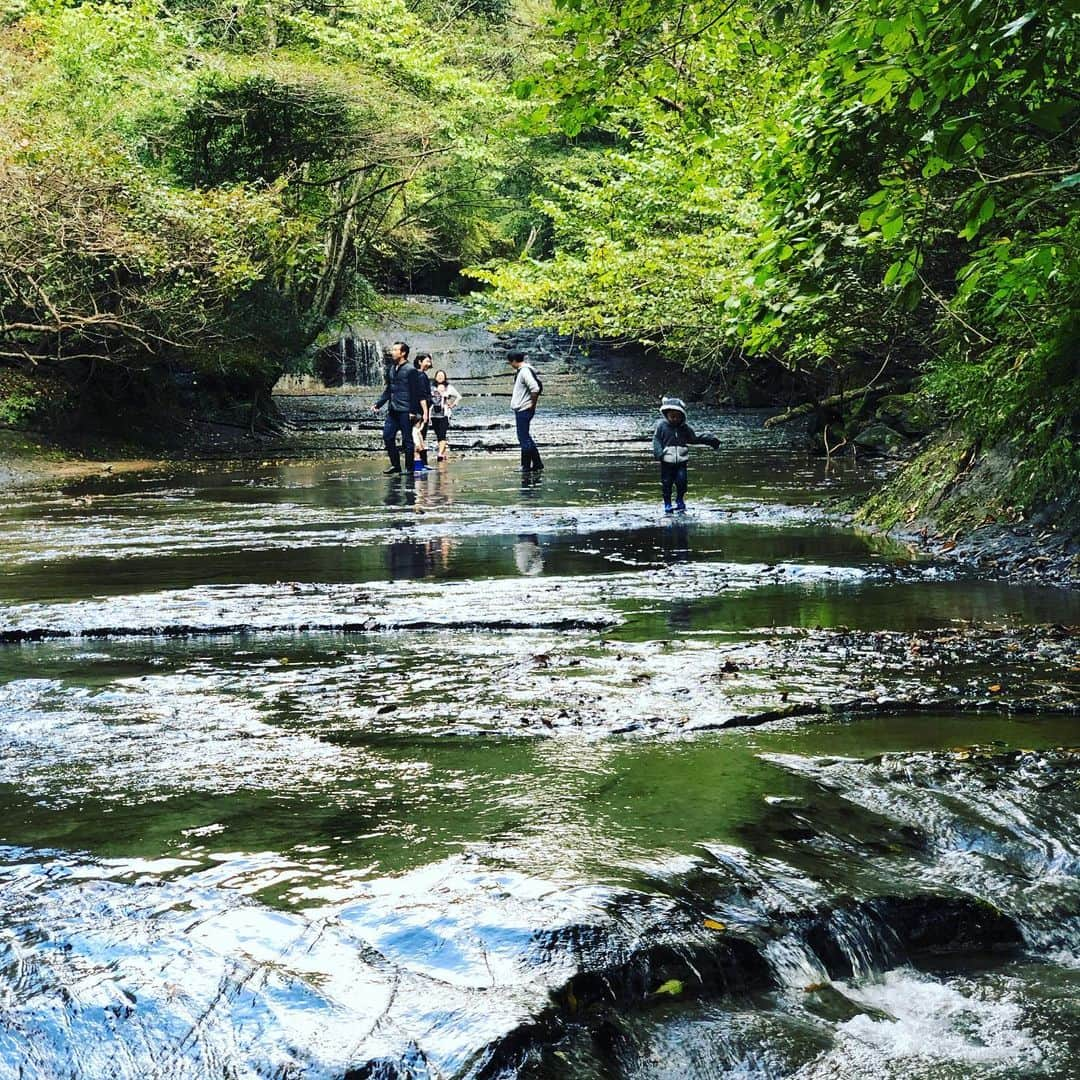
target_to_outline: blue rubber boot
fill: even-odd
[[[665,514],[670,514],[674,513],[674,509],[671,503],[664,503],[664,510]]]

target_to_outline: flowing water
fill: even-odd
[[[293,434],[257,463],[203,462],[4,496],[0,517],[0,1078],[589,1078],[1074,1077],[1080,1075],[1080,801],[1077,780],[1075,591],[982,580],[827,520],[819,503],[875,482],[874,463],[825,463],[806,454],[798,433],[763,431],[760,414],[692,408],[692,422],[721,436],[723,450],[692,455],[690,512],[665,519],[647,443],[659,391],[694,389],[671,372],[587,359],[542,339],[545,392],[536,428],[548,466],[539,480],[517,474],[498,342],[480,330],[440,331],[439,308],[429,304],[413,343],[437,349],[467,399],[455,420],[453,460],[417,479],[384,478],[368,388],[282,396]]]

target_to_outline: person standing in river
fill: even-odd
[[[681,399],[674,397],[664,397],[661,402],[660,411],[663,417],[655,426],[652,449],[654,458],[660,463],[660,475],[665,514],[686,510],[685,498],[688,482],[689,445],[703,444],[719,450],[719,439],[710,435],[697,435],[686,421],[686,407]],[[672,504],[673,488],[677,499],[676,504]]]
[[[416,420],[413,431],[414,453],[413,469],[418,473],[428,469],[426,438],[429,426],[431,402],[432,398],[430,376],[426,373],[432,368],[432,359],[430,353],[418,353],[413,362],[419,376],[421,415]]]
[[[448,449],[448,433],[452,412],[461,400],[461,395],[449,381],[447,373],[443,370],[439,370],[435,372],[431,393],[431,423],[437,439],[437,461],[447,461]]]
[[[525,353],[518,351],[512,351],[507,354],[507,361],[516,373],[511,399],[511,408],[514,414],[517,435],[521,452],[521,471],[537,473],[544,469],[537,445],[530,434],[530,428],[542,389],[541,383],[530,365],[525,362]]]
[[[400,341],[394,343],[391,350],[392,367],[387,377],[386,388],[371,408],[376,412],[384,405],[389,406],[383,429],[384,443],[390,464],[385,475],[402,474],[401,459],[397,444],[397,432],[401,433],[401,448],[407,468],[411,469],[414,453],[412,427],[415,419],[424,412],[421,407],[419,373],[416,368],[408,363],[409,345]]]

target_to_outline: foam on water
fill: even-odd
[[[837,984],[849,998],[873,1011],[853,1017],[837,1026],[835,1048],[798,1074],[800,1080],[830,1076],[893,1077],[935,1077],[951,1075],[943,1066],[979,1066],[978,1076],[1016,1076],[1016,1070],[1037,1069],[1045,1057],[1026,1024],[1022,1004],[1008,997],[988,995],[983,988],[960,979],[944,982],[903,967],[876,978]]]

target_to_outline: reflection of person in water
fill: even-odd
[[[386,488],[383,501],[386,506],[413,506],[416,498],[415,490],[410,486],[405,488],[391,479]]]
[[[667,621],[671,631],[688,631],[692,629],[692,607],[690,603],[685,601],[678,601],[672,605],[668,612]]]
[[[660,543],[665,562],[669,563],[690,561],[690,554],[689,530],[684,521],[676,519],[668,527],[656,530],[660,535]]]
[[[387,569],[391,580],[424,578],[429,574],[430,560],[429,543],[413,541],[399,541],[386,544]]]
[[[447,572],[454,543],[452,539],[446,536],[426,541],[395,541],[386,545],[387,568],[390,580],[417,579],[435,576]]]
[[[430,470],[425,473],[417,475],[414,487],[416,498],[415,506],[418,514],[424,514],[429,510],[451,505],[454,501],[454,479],[452,474],[445,470]]]
[[[520,574],[527,576],[536,576],[542,573],[544,568],[543,558],[537,535],[529,533],[530,534],[519,534],[518,539],[514,546],[514,560]]]

